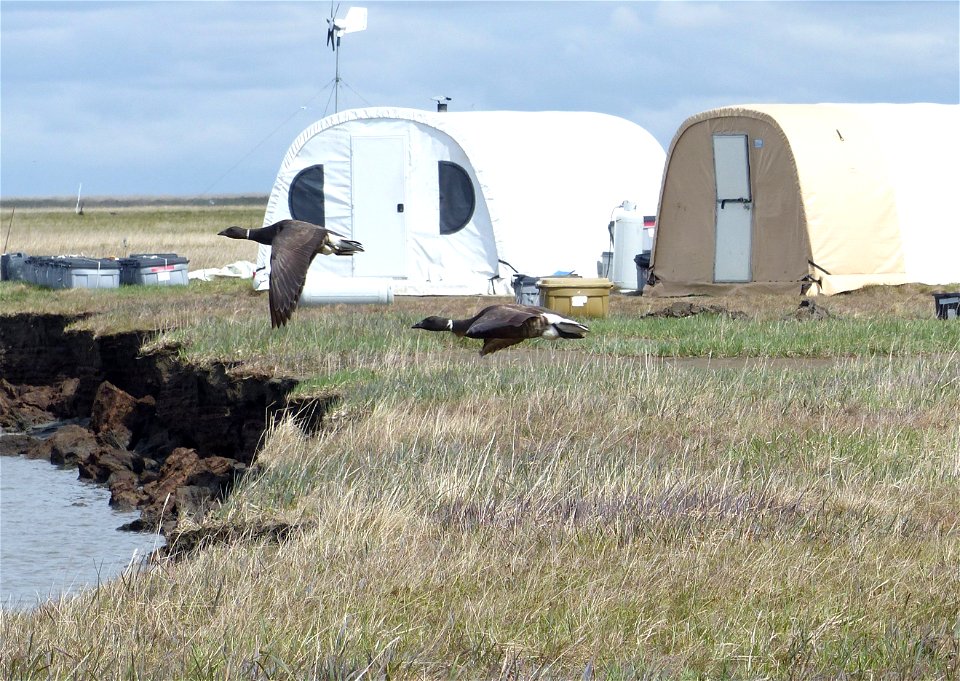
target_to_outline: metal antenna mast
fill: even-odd
[[[339,91],[342,80],[340,73],[340,62],[339,58],[340,52],[341,38],[344,34],[366,30],[367,26],[367,9],[362,7],[351,7],[343,19],[337,19],[336,14],[339,10],[339,3],[334,10],[333,2],[331,2],[331,14],[328,20],[327,43],[335,53],[335,72],[334,91],[335,113],[339,111]]]

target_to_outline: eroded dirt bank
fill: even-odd
[[[26,314],[0,317],[0,454],[49,459],[54,464],[78,467],[79,477],[107,485],[111,491],[111,506],[140,510],[141,518],[125,529],[173,531],[180,515],[196,516],[227,494],[238,479],[249,471],[268,423],[283,409],[310,413],[308,428],[318,427],[326,405],[296,403],[287,398],[297,383],[295,379],[236,375],[222,364],[200,367],[183,364],[171,349],[141,355],[140,349],[154,332],[141,331],[96,337],[89,331],[65,330],[78,317]],[[51,422],[61,422],[51,431],[42,427]]]

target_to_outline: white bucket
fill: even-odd
[[[308,276],[300,299],[299,304],[308,306],[338,304],[387,304],[392,303],[394,298],[392,280],[358,277]]]

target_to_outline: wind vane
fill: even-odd
[[[362,7],[351,7],[347,12],[346,16],[341,19],[335,16],[339,9],[339,3],[335,11],[331,1],[331,14],[328,19],[327,44],[334,51],[336,58],[336,71],[334,88],[335,102],[335,112],[339,112],[338,99],[339,89],[341,81],[339,62],[341,38],[344,34],[366,30],[367,26],[367,9]]]

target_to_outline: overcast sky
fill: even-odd
[[[960,2],[934,2],[358,2],[369,10],[367,31],[345,35],[342,43],[340,109],[391,105],[435,110],[434,95],[451,96],[450,110],[589,110],[625,117],[648,129],[666,149],[674,132],[688,116],[713,107],[736,103],[893,102],[959,103],[960,92]],[[333,111],[334,55],[325,43],[330,2],[52,2],[0,1],[0,198],[75,195],[81,182],[85,196],[162,195],[196,196],[270,191],[281,159],[299,131]],[[342,1],[339,16],[352,5]]]

